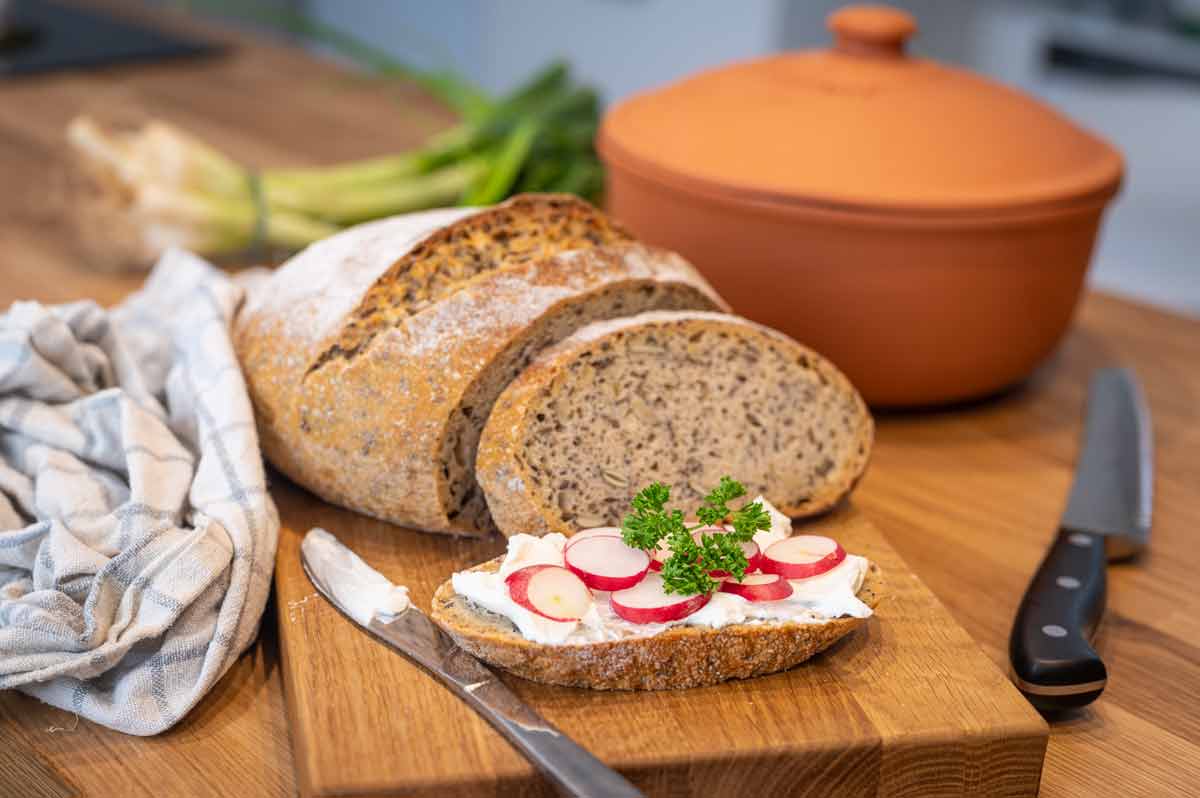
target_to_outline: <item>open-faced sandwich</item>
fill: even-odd
[[[537,682],[602,689],[666,689],[694,687],[785,670],[819,653],[863,623],[881,598],[883,581],[878,567],[827,537],[792,533],[792,521],[761,497],[732,511],[727,505],[746,493],[740,484],[726,477],[706,498],[689,523],[680,509],[668,509],[670,488],[656,482],[637,494],[622,526],[584,529],[569,538],[559,533],[511,536],[506,555],[453,575],[433,596],[433,617],[465,650],[490,663]]]

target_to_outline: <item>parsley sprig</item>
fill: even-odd
[[[663,562],[662,575],[666,592],[682,594],[707,593],[715,589],[719,583],[710,575],[710,571],[726,571],[739,581],[744,575],[748,562],[739,544],[751,539],[756,531],[770,529],[770,518],[760,501],[750,502],[731,512],[728,503],[746,494],[744,485],[724,475],[717,486],[706,496],[696,514],[699,523],[689,527],[681,510],[666,510],[670,497],[670,487],[658,482],[652,483],[637,494],[632,501],[632,512],[622,522],[622,536],[627,545],[653,553],[664,545],[672,551],[672,556]],[[732,532],[701,534],[698,541],[693,534],[697,529],[724,523],[732,527]]]

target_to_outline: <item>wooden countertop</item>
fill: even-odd
[[[1052,535],[1070,483],[1088,374],[1097,367],[1117,362],[1134,367],[1146,389],[1155,425],[1157,479],[1152,550],[1139,562],[1110,569],[1108,614],[1099,646],[1110,668],[1110,685],[1100,701],[1074,717],[1053,722],[1040,795],[1052,798],[1113,794],[1144,796],[1196,794],[1200,779],[1200,490],[1200,323],[1093,292],[1081,304],[1077,323],[1057,355],[1026,386],[1000,399],[947,411],[882,416],[871,470],[854,499],[995,662],[1005,667],[1007,635],[1018,599]],[[87,269],[57,209],[64,125],[75,112],[118,104],[166,117],[251,163],[322,162],[397,150],[444,124],[447,115],[408,88],[370,85],[294,51],[256,40],[222,58],[0,81],[0,308],[19,298],[52,303],[89,297],[109,305],[139,285],[141,276],[101,274]],[[261,639],[186,720],[157,739],[127,738],[13,692],[0,694],[0,795],[293,795],[296,787],[270,607]]]

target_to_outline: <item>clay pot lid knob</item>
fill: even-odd
[[[959,225],[1088,207],[1097,208],[1119,187],[1123,161],[1112,147],[1036,99],[960,68],[945,66],[905,50],[918,28],[913,16],[899,9],[870,3],[844,6],[827,17],[833,47],[780,53],[704,71],[660,89],[629,98],[610,110],[598,136],[602,156],[610,166],[644,175],[689,195],[720,198],[740,207],[770,203],[783,209],[816,208],[829,212]]]
[[[831,14],[827,19],[827,27],[834,34],[836,51],[857,56],[896,58],[903,57],[906,42],[917,30],[917,24],[913,16],[902,10],[882,5],[853,5],[841,9]]]

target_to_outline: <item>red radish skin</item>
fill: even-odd
[[[612,593],[610,597],[610,606],[615,614],[627,621],[638,624],[663,623],[682,619],[692,614],[707,604],[711,597],[711,593],[687,595],[667,594],[664,589],[662,577],[655,573],[648,573],[643,580],[633,587]]]
[[[827,537],[811,535],[796,535],[777,542],[768,547],[761,557],[761,569],[764,573],[777,574],[787,579],[803,579],[818,576],[831,570],[842,562],[846,556],[845,550],[835,541]]]
[[[566,540],[564,551],[569,548],[574,544],[593,537],[615,537],[619,539],[622,537],[620,528],[616,527],[594,527],[580,530]]]
[[[656,572],[661,572],[664,563],[672,554],[672,550],[665,548],[661,548],[656,550],[651,557],[650,566],[650,570]]]
[[[594,601],[591,592],[580,578],[565,567],[554,565],[542,564],[528,566],[512,572],[505,580],[512,600],[520,606],[540,616],[554,621],[568,622],[580,620]]]
[[[761,569],[761,550],[753,540],[739,543],[748,562],[745,573],[749,574]],[[722,534],[730,532],[729,528],[721,527],[707,527],[694,531],[692,535],[699,545],[702,535]],[[721,579],[731,576],[729,572],[722,570],[713,570],[708,573],[713,578]]]
[[[725,580],[720,587],[720,591],[739,596],[751,602],[765,602],[781,600],[792,595],[793,587],[787,579],[777,574],[747,574],[741,582],[730,579]]]
[[[566,566],[581,579],[588,587],[596,590],[615,591],[632,587],[642,580],[650,565],[650,557],[644,551],[630,547],[619,538],[597,534],[567,547],[564,552]]]

